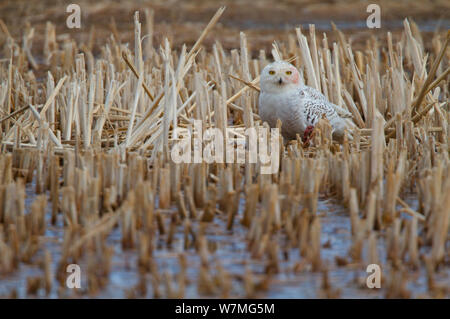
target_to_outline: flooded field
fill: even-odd
[[[450,206],[449,111],[450,9],[448,1],[381,1],[382,29],[366,28],[366,1],[327,2],[313,1],[198,1],[79,1],[82,12],[82,29],[68,29],[65,23],[67,1],[5,1],[0,4],[0,298],[450,298]],[[273,59],[288,60],[299,69],[305,83],[319,90],[332,102],[350,112],[356,125],[351,138],[339,143],[332,141],[329,123],[325,119],[317,125],[311,145],[299,138],[291,141],[279,139],[279,168],[270,174],[262,174],[262,160],[249,164],[250,148],[244,148],[246,163],[175,163],[171,151],[176,143],[174,130],[191,128],[196,119],[206,128],[230,129],[235,137],[246,137],[244,130],[265,128],[258,114],[259,73]],[[371,263],[381,266],[381,288],[370,289],[366,283]],[[81,289],[67,287],[68,266],[73,264],[80,266]]]
[[[318,214],[322,223],[321,242],[321,257],[326,267],[326,272],[310,272],[310,267],[302,261],[298,249],[290,247],[282,235],[275,239],[287,244],[279,252],[279,272],[270,277],[266,284],[271,286],[248,295],[243,278],[250,271],[254,277],[264,281],[267,263],[252,257],[246,247],[246,229],[238,223],[232,231],[226,231],[226,218],[217,218],[212,225],[208,225],[206,235],[209,252],[208,260],[212,266],[226,269],[231,280],[231,285],[226,295],[217,293],[216,297],[243,298],[241,297],[275,298],[386,298],[387,289],[369,289],[366,284],[367,274],[365,263],[351,263],[348,256],[351,248],[351,224],[347,210],[333,200],[320,196],[318,204]],[[108,236],[107,243],[113,250],[109,280],[105,287],[97,293],[93,294],[84,289],[74,292],[60,289],[55,285],[47,294],[43,289],[31,295],[27,291],[27,279],[45,276],[40,262],[32,264],[22,264],[18,270],[1,280],[0,293],[3,297],[9,296],[39,298],[156,298],[150,275],[140,274],[136,253],[122,248],[120,228],[115,228]],[[183,294],[185,298],[194,298],[211,297],[211,295],[199,292],[197,282],[202,263],[194,247],[184,249],[183,227],[179,226],[170,246],[163,238],[157,243],[154,258],[163,276],[175,281],[180,274],[180,255],[184,258],[187,266],[183,271],[188,280]],[[41,249],[50,253],[52,262],[50,267],[52,272],[59,266],[57,262],[61,257],[64,229],[62,221],[51,224],[51,210],[49,207],[46,218],[48,228],[39,240],[42,241]],[[410,297],[426,298],[428,289],[427,276],[423,269],[416,269],[409,274],[410,278],[406,284],[406,289],[411,293]],[[383,272],[389,272],[386,256],[386,240],[380,238],[377,248],[380,262]],[[450,269],[446,267],[437,273],[435,279],[443,287],[450,287]],[[35,185],[31,184],[26,189],[27,198],[24,209],[29,212],[34,193]],[[244,205],[242,200],[237,218],[242,218]],[[330,292],[322,292],[325,281],[330,287]],[[81,287],[87,287],[87,277],[82,277]],[[165,296],[167,286],[161,285],[161,297]],[[42,253],[37,253],[34,259],[39,261],[44,258]],[[86,262],[80,262],[81,269],[86,269]],[[417,206],[412,196],[411,208]],[[179,289],[176,283],[172,289]],[[175,207],[171,213],[176,213]]]

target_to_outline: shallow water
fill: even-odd
[[[315,19],[307,20],[301,19],[303,20],[293,20],[285,21],[282,23],[262,21],[243,20],[238,23],[235,21],[223,24],[232,27],[238,26],[238,27],[243,29],[262,30],[293,30],[294,28],[299,26],[303,29],[307,30],[310,24],[314,24],[317,30],[326,31],[331,31],[332,29],[331,20],[325,20]],[[422,32],[433,32],[437,30],[445,30],[450,28],[450,19],[434,19],[432,20],[420,20],[414,21]],[[345,31],[346,30],[362,30],[367,29],[367,20],[345,21],[339,21],[334,21],[334,22],[338,29]],[[403,29],[403,20],[389,20],[385,21],[382,21],[380,28],[390,30]]]
[[[332,200],[320,197],[317,210],[321,220],[321,253],[322,261],[328,270],[328,278],[332,288],[340,290],[338,296],[344,298],[382,298],[386,295],[384,289],[370,289],[364,284],[367,276],[365,269],[367,265],[361,264],[338,268],[335,261],[336,256],[343,257],[350,261],[348,254],[352,242],[350,220],[345,209],[338,205]],[[42,276],[43,272],[37,264],[28,265],[21,263],[19,269],[10,275],[0,278],[0,296],[7,296],[15,289],[19,298],[31,297],[52,298],[65,297],[126,298],[130,290],[139,283],[140,277],[137,268],[137,255],[135,250],[123,250],[121,246],[121,227],[116,227],[108,237],[107,243],[115,248],[111,264],[111,270],[107,286],[96,295],[80,294],[73,295],[73,291],[66,288],[62,294],[58,294],[58,283],[54,280],[51,292],[47,297],[42,288],[36,296],[26,296],[27,277]],[[244,274],[248,266],[252,270],[254,278],[265,274],[265,264],[260,260],[251,259],[245,239],[247,231],[238,221],[240,216],[236,216],[235,223],[232,231],[226,231],[226,218],[216,218],[206,229],[206,236],[210,253],[209,261],[213,274],[216,270],[215,266],[219,263],[232,276],[232,287],[229,297],[245,297],[245,290],[240,276]],[[256,295],[262,298],[318,298],[327,297],[322,294],[323,273],[311,272],[308,267],[296,273],[293,269],[302,259],[297,248],[283,248],[283,238],[279,236],[280,250],[280,271],[272,277],[268,290]],[[211,297],[199,294],[197,287],[197,280],[201,263],[199,256],[193,247],[184,250],[183,225],[177,229],[171,248],[167,247],[164,239],[160,237],[153,252],[160,274],[168,273],[174,282],[173,286],[177,290],[176,277],[180,270],[178,254],[185,253],[187,264],[186,275],[188,279],[184,296],[188,298]],[[53,275],[61,255],[63,228],[60,216],[55,227],[50,224],[51,209],[50,204],[47,215],[48,224],[41,249],[33,258],[33,262],[42,258],[44,249],[51,253]],[[409,281],[407,286],[413,297],[423,296],[427,290],[425,271],[421,269],[415,275],[415,281]],[[383,274],[386,263],[385,243],[381,235],[377,240],[379,258]],[[450,286],[450,271],[447,269],[437,274],[436,282]],[[26,190],[26,211],[28,211],[35,195],[33,184],[28,184]],[[150,275],[146,275],[147,294],[139,297],[153,298],[153,293]],[[81,261],[81,290],[87,286],[86,277],[82,275],[87,266]],[[241,199],[239,213],[243,212],[244,199]],[[408,204],[413,205],[415,200],[410,199]],[[164,293],[164,287],[159,288]]]

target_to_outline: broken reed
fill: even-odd
[[[445,248],[448,243],[450,178],[448,150],[448,38],[435,34],[431,52],[426,52],[417,26],[405,20],[405,37],[396,43],[389,32],[386,46],[371,38],[365,51],[353,51],[345,36],[335,28],[339,42],[329,43],[326,33],[320,40],[311,25],[308,39],[299,28],[286,44],[275,44],[271,53],[275,59],[297,58],[292,60],[305,76],[305,83],[322,91],[330,101],[351,112],[358,129],[340,147],[331,141],[331,128],[325,119],[319,123],[311,146],[306,148],[299,139],[281,146],[281,168],[276,174],[260,175],[260,163],[226,164],[175,164],[170,159],[171,137],[175,128],[189,126],[195,118],[203,121],[203,128],[232,126],[234,134],[242,135],[245,128],[263,126],[257,114],[257,88],[260,71],[270,60],[262,49],[257,59],[251,59],[245,33],[240,34],[240,48],[226,52],[217,40],[210,51],[200,50],[202,41],[223,13],[220,9],[190,51],[184,46],[176,52],[165,39],[159,49],[135,41],[134,53],[114,35],[96,58],[90,48],[69,38],[57,42],[53,25],[48,22],[43,56],[48,71],[40,85],[34,74],[36,64],[30,50],[34,34],[26,29],[26,41],[21,45],[10,37],[3,44],[3,53],[7,58],[0,66],[0,91],[2,148],[0,166],[0,275],[12,274],[22,262],[34,262],[39,251],[45,249],[41,238],[48,226],[45,214],[51,214],[50,224],[63,223],[64,233],[60,256],[54,274],[50,273],[51,256],[44,254],[42,277],[28,278],[28,294],[35,294],[41,289],[50,294],[53,275],[64,288],[65,266],[84,259],[88,272],[88,293],[95,294],[107,285],[114,251],[107,237],[119,228],[121,249],[136,251],[139,284],[127,292],[128,296],[146,296],[149,284],[154,297],[181,298],[191,279],[186,276],[188,265],[184,253],[179,255],[180,272],[175,275],[159,268],[155,257],[161,240],[169,249],[181,239],[184,251],[196,250],[200,261],[197,282],[198,294],[230,297],[232,285],[241,283],[247,296],[254,296],[267,290],[271,281],[282,268],[281,254],[292,254],[292,248],[301,259],[291,271],[322,271],[324,296],[338,296],[340,292],[329,285],[328,266],[321,259],[321,219],[317,212],[319,194],[332,194],[348,208],[352,229],[352,246],[348,255],[336,258],[336,266],[381,262],[377,250],[379,239],[385,238],[389,267],[393,268],[386,296],[408,296],[403,285],[408,278],[407,270],[426,266],[430,283],[434,273],[448,258]],[[242,278],[228,272],[220,264],[212,262],[207,230],[218,222],[223,232],[243,229],[250,257],[265,264],[265,276],[256,276],[249,266]],[[37,195],[26,214],[25,209],[25,185],[34,181]],[[142,39],[140,18],[137,12],[134,18],[136,39]],[[404,198],[411,191],[418,202],[417,209],[410,207]],[[147,12],[145,29],[152,35],[153,13]],[[429,284],[430,294],[436,294],[436,285]]]

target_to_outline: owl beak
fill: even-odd
[[[278,83],[281,85],[283,82],[282,78],[280,76]]]

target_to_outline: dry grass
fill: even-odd
[[[242,134],[245,128],[263,126],[257,114],[258,78],[260,70],[269,62],[269,53],[262,50],[256,60],[250,57],[245,33],[240,33],[240,48],[225,50],[218,40],[212,47],[201,46],[206,37],[215,38],[214,26],[222,13],[220,9],[191,48],[172,49],[170,40],[163,40],[157,48],[137,40],[153,30],[152,11],[145,11],[145,19],[137,13],[134,19],[135,47],[123,43],[112,33],[99,55],[93,55],[92,48],[69,37],[58,40],[53,23],[47,23],[42,56],[49,71],[41,81],[36,77],[37,65],[31,50],[34,34],[31,26],[24,29],[24,42],[8,37],[2,48],[4,56],[0,64],[1,155],[0,160],[0,276],[16,272],[21,263],[34,262],[42,247],[42,241],[47,227],[62,220],[64,232],[58,268],[51,272],[51,256],[44,252],[42,277],[28,278],[27,293],[31,295],[42,289],[49,294],[55,277],[63,291],[66,265],[83,260],[87,262],[88,284],[87,293],[96,294],[108,284],[113,251],[107,237],[119,226],[121,247],[137,254],[137,265],[142,281],[128,292],[130,297],[147,295],[145,274],[151,273],[152,297],[183,298],[188,279],[185,254],[194,251],[201,260],[201,269],[196,283],[199,295],[232,296],[232,274],[218,263],[213,267],[207,233],[216,218],[224,221],[223,227],[230,231],[238,227],[244,230],[248,253],[265,264],[264,273],[256,275],[250,268],[240,277],[246,297],[266,292],[274,275],[282,271],[280,253],[284,246],[295,249],[301,260],[291,271],[323,272],[322,292],[324,297],[336,297],[340,294],[328,281],[327,265],[321,258],[321,217],[317,212],[319,194],[331,195],[347,208],[352,227],[352,248],[336,263],[350,269],[381,261],[377,252],[377,242],[383,240],[387,257],[382,268],[389,269],[382,293],[387,297],[410,297],[405,284],[417,269],[426,269],[428,284],[427,297],[449,297],[449,291],[433,279],[438,273],[449,270],[448,237],[450,212],[449,119],[449,32],[434,34],[431,51],[425,49],[420,31],[413,22],[405,20],[402,38],[395,42],[389,33],[385,44],[373,38],[363,50],[354,50],[342,32],[334,29],[335,42],[330,42],[327,34],[317,36],[312,25],[309,31],[298,29],[290,34],[287,41],[273,46],[272,56],[291,60],[304,73],[306,83],[321,90],[330,100],[351,112],[358,127],[353,133],[354,139],[338,145],[330,141],[330,132],[326,122],[318,128],[312,147],[305,147],[299,139],[281,147],[281,168],[272,175],[259,175],[260,164],[174,164],[170,158],[173,129],[190,125],[194,119],[202,119],[204,128],[231,126],[236,134]],[[154,255],[161,241],[170,248],[177,234],[183,238],[183,251],[179,255],[180,272],[176,276],[157,268]],[[25,186],[32,182],[35,186],[35,197],[28,214],[25,210]],[[418,207],[410,207],[404,199],[411,192],[418,201]],[[46,219],[48,203],[51,203],[50,220]]]

